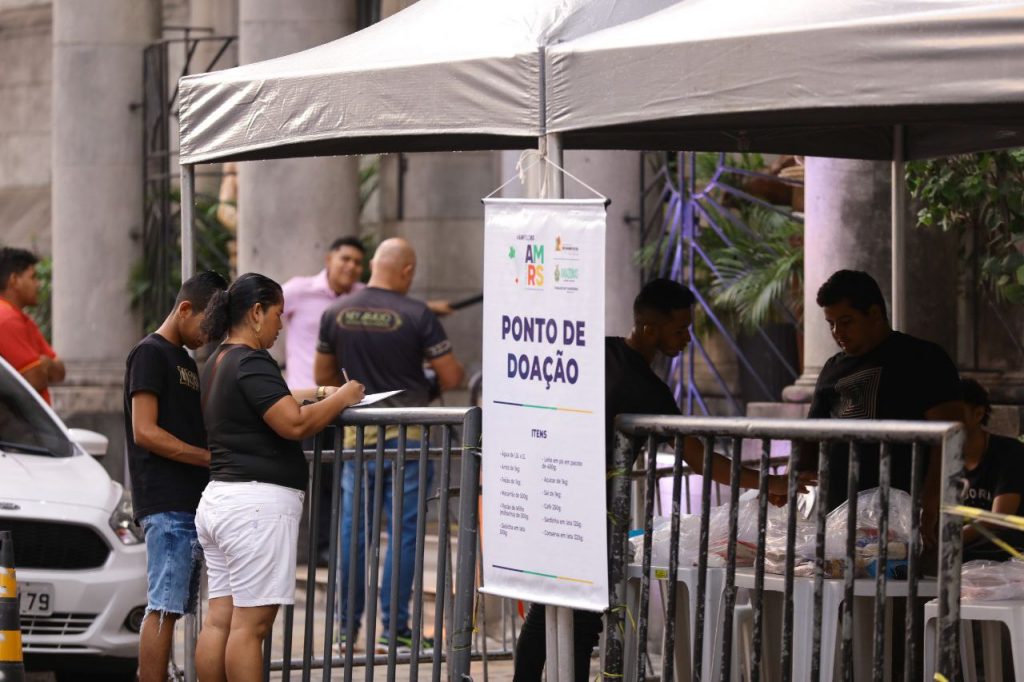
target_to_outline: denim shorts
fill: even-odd
[[[186,512],[162,512],[145,516],[139,521],[144,532],[147,551],[148,612],[182,615],[195,613],[198,597],[203,557],[195,526],[195,514]]]

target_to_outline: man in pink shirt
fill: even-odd
[[[333,241],[325,259],[325,268],[315,275],[293,277],[283,284],[284,304],[283,321],[286,333],[286,378],[289,388],[296,390],[316,388],[313,370],[313,362],[322,313],[340,296],[357,291],[364,286],[360,280],[364,269],[365,248],[357,237],[343,237]]]
[[[316,388],[313,365],[322,316],[325,310],[341,296],[359,291],[365,286],[360,280],[364,270],[365,247],[357,237],[351,236],[336,239],[331,245],[325,259],[325,268],[315,275],[293,277],[283,284],[284,308],[282,319],[286,333],[285,364],[285,376],[289,389],[296,390]],[[320,505],[318,540],[319,563],[326,566],[329,536],[331,485],[323,485]],[[427,301],[427,305],[436,315],[443,316],[453,312],[448,301]],[[331,465],[323,465],[321,473],[325,481],[329,481]],[[303,445],[310,450],[313,446],[311,440]]]

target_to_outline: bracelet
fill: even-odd
[[[321,401],[326,398],[326,386],[318,386],[316,390],[315,396],[317,401]]]

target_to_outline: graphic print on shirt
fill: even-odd
[[[835,389],[839,397],[833,412],[833,418],[848,419],[876,419],[878,395],[882,371],[882,367],[874,367],[851,374],[837,381],[835,385]]]
[[[384,309],[360,308],[344,308],[337,314],[336,321],[339,327],[343,329],[376,332],[390,332],[395,331],[401,327],[403,323],[402,317],[395,311]]]

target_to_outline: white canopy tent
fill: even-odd
[[[671,4],[674,0],[424,0],[355,34],[298,53],[222,71],[187,76],[180,81],[180,160],[183,165],[217,161],[407,151],[441,151],[535,147],[544,130],[544,49],[550,45],[643,16]]]
[[[566,147],[776,152],[893,161],[892,312],[894,328],[903,328],[906,308],[904,254],[904,159],[1024,145],[1024,3],[1019,0],[851,0],[766,3],[755,0],[683,0],[653,15],[558,45],[548,51],[547,132],[561,135]]]
[[[796,0],[786,3],[766,3],[753,0],[683,0],[647,17],[562,43],[548,51],[547,131],[562,134],[567,147],[771,152],[882,160],[894,158],[894,126],[903,125],[905,158],[921,158],[1024,144],[1024,0]]]
[[[379,152],[525,148],[551,137],[554,148],[741,150],[893,160],[893,322],[900,328],[905,307],[902,263],[903,159],[1024,145],[1024,0],[803,0],[781,5],[748,0],[457,0],[421,0],[409,8],[363,31],[306,51],[229,70],[187,77],[181,80],[181,162],[183,166],[183,272],[191,272],[192,165],[203,162]]]

